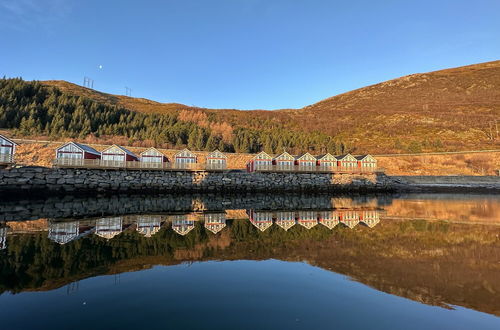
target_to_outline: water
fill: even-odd
[[[258,195],[224,196],[214,195],[74,197],[3,201],[0,205],[0,316],[3,329],[57,328],[67,329],[110,328],[213,329],[500,329],[500,196],[484,195],[331,196],[327,195]]]

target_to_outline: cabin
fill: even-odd
[[[224,212],[220,213],[210,213],[204,214],[204,227],[208,230],[212,232],[214,234],[216,234],[226,227],[226,214],[227,213]]]
[[[155,148],[153,147],[152,147],[148,149],[139,154],[140,160],[140,162],[145,163],[159,165],[169,162],[169,159],[161,152]]]
[[[356,156],[358,169],[359,168],[363,170],[375,170],[377,167],[377,160],[372,156],[368,154],[364,155],[358,156]]]
[[[272,169],[273,159],[270,155],[263,151],[262,151],[252,158],[247,164],[247,171],[250,172],[254,172],[260,170],[268,170]]]
[[[326,227],[331,230],[335,227],[340,223],[339,218],[339,214],[335,211],[321,211],[323,212],[319,212],[318,222]]]
[[[79,221],[49,221],[48,232],[48,238],[53,241],[61,245],[65,244],[78,238],[79,236]]]
[[[139,216],[137,220],[136,221],[136,231],[146,237],[151,237],[157,233],[161,228],[161,218],[157,216]]]
[[[182,168],[189,167],[189,164],[193,164],[197,163],[197,157],[194,153],[187,149],[183,149],[175,154],[174,157],[174,161],[176,165],[177,166]]]
[[[218,169],[226,169],[227,167],[227,156],[218,150],[215,150],[207,155],[206,158],[206,162],[207,168]]]
[[[2,226],[0,224],[0,250],[6,249],[7,247],[7,233],[8,227]]]
[[[335,169],[337,166],[337,158],[329,153],[328,153],[316,156],[316,162],[317,166],[323,169]]]
[[[312,169],[316,167],[316,161],[317,163],[316,157],[312,156],[310,153],[306,152],[295,157],[295,165],[297,165],[299,169]]]
[[[271,212],[263,211],[258,211],[248,210],[247,213],[249,217],[250,222],[258,229],[263,232],[267,229],[272,226],[273,220],[273,216]]]
[[[372,228],[380,222],[379,211],[377,210],[366,210],[361,212],[359,217],[360,223],[370,228]]]
[[[284,211],[279,211],[281,212],[276,212],[276,214],[275,223],[280,227],[286,231],[287,231],[291,228],[296,224],[295,216],[294,212]]]
[[[80,160],[87,159],[92,159],[92,160],[101,158],[101,153],[89,146],[82,144],[74,142],[69,142],[56,149],[56,159],[76,159]]]
[[[178,234],[182,236],[186,235],[195,228],[195,220],[191,218],[189,214],[185,214],[187,215],[174,215],[172,221],[172,229]]]
[[[337,162],[337,166],[342,169],[354,169],[358,167],[358,161],[355,157],[350,154],[346,154],[344,155],[336,156]]]
[[[273,159],[272,164],[276,166],[276,169],[281,170],[289,170],[293,169],[295,161],[295,157],[291,155],[287,152],[286,151],[281,154]]]
[[[351,229],[355,227],[359,222],[359,215],[358,211],[354,210],[344,210],[346,211],[339,212],[340,218],[340,222]]]
[[[139,157],[130,151],[125,148],[121,146],[116,145],[112,145],[101,152],[101,161],[118,162],[135,161],[139,161]]]
[[[14,157],[17,144],[13,141],[2,135],[0,135],[0,164],[10,164],[14,162]]]
[[[123,231],[123,224],[122,217],[114,217],[112,218],[101,218],[96,221],[95,234],[100,237],[104,238],[108,240],[111,239]]]
[[[317,215],[315,211],[299,211],[298,214],[297,222],[300,226],[301,225],[307,229],[311,229],[312,228],[318,224],[317,217]]]

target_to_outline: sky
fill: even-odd
[[[132,88],[132,96],[146,98],[161,102],[174,102],[210,108],[265,109],[299,108],[347,91],[406,75],[500,59],[500,0],[344,0],[136,0],[0,0],[0,76],[21,77],[26,80],[65,80],[82,85],[85,75],[94,80],[94,89],[112,94],[125,94],[125,87]]]

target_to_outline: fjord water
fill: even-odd
[[[59,328],[76,329],[100,328],[245,329],[499,329],[500,322],[500,196],[430,195],[399,196],[258,195],[244,196],[119,196],[52,199],[4,202],[0,207],[2,242],[0,254],[0,312],[3,329]]]

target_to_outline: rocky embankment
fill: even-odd
[[[405,176],[393,177],[382,174],[340,174],[318,173],[249,173],[239,170],[214,172],[204,171],[165,171],[141,170],[67,169],[39,167],[22,167],[10,169],[0,170],[0,192],[16,194],[57,193],[109,193],[117,192],[124,193],[175,192],[320,192],[387,192],[402,191],[461,192],[479,191],[486,192],[500,192],[500,177],[458,176],[454,177],[436,176]]]

